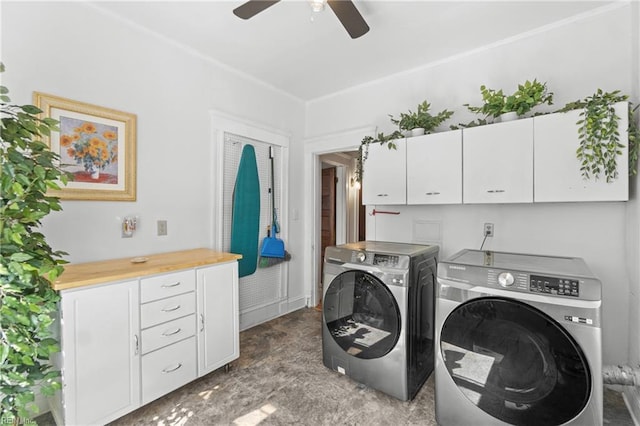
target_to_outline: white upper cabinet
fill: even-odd
[[[463,129],[463,203],[533,203],[533,118]]]
[[[619,126],[620,142],[625,145],[621,155],[617,157],[618,178],[608,184],[603,175],[597,180],[592,178],[588,180],[583,179],[580,170],[581,165],[576,156],[576,150],[579,146],[577,121],[581,118],[579,110],[562,113],[550,114],[534,118],[534,131],[535,139],[534,152],[535,202],[622,201],[628,200],[629,191],[628,184],[628,105],[625,101],[615,104],[616,113],[619,118]]]
[[[387,144],[383,145],[374,142],[368,145],[368,156],[363,166],[364,172],[362,186],[362,204],[369,205],[406,204],[407,199],[406,194],[406,173],[407,169],[406,158],[406,139],[393,140],[398,149],[389,149]]]
[[[407,204],[462,204],[462,130],[451,131],[426,135],[407,139]]]

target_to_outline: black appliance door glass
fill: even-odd
[[[401,323],[399,311],[396,301],[387,287],[376,277],[366,272],[353,270],[342,273],[335,278],[328,287],[323,300],[323,309],[325,325],[328,329],[332,338],[349,355],[363,359],[372,359],[382,357],[391,351],[399,338]]]
[[[588,402],[591,391],[591,375],[584,353],[574,340],[555,320],[536,308],[514,300],[498,298],[480,298],[461,304],[445,320],[440,337],[441,351],[447,370],[460,391],[475,405],[490,415],[509,424],[520,425],[557,425],[565,423],[578,415]]]

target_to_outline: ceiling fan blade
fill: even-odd
[[[233,13],[237,16],[243,19],[248,19],[263,11],[269,7],[279,2],[281,0],[250,0],[233,10]]]
[[[328,0],[327,2],[344,27],[352,38],[355,39],[365,34],[369,31],[369,27],[355,6],[352,1],[344,0]]]

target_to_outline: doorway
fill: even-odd
[[[317,254],[317,260],[319,267],[319,277],[316,290],[317,297],[316,302],[316,308],[321,310],[322,302],[322,297],[324,254],[326,247],[359,241],[364,234],[364,220],[362,220],[364,208],[362,207],[360,186],[355,181],[355,160],[357,156],[357,151],[346,151],[342,152],[320,155],[319,158],[321,167],[320,174],[320,196],[318,202],[320,221],[319,237],[320,243],[320,250]]]

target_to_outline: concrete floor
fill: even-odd
[[[232,363],[232,369],[227,373],[220,369],[165,396],[115,421],[113,425],[254,425],[367,425],[436,425],[434,411],[434,384],[432,375],[412,402],[403,402],[361,385],[344,376],[327,369],[322,364],[321,328],[321,313],[313,309],[303,309],[240,333],[240,358]],[[604,424],[619,426],[634,425],[619,392],[605,390]],[[37,419],[40,425],[54,424],[48,414]],[[469,425],[476,426],[471,418]]]

